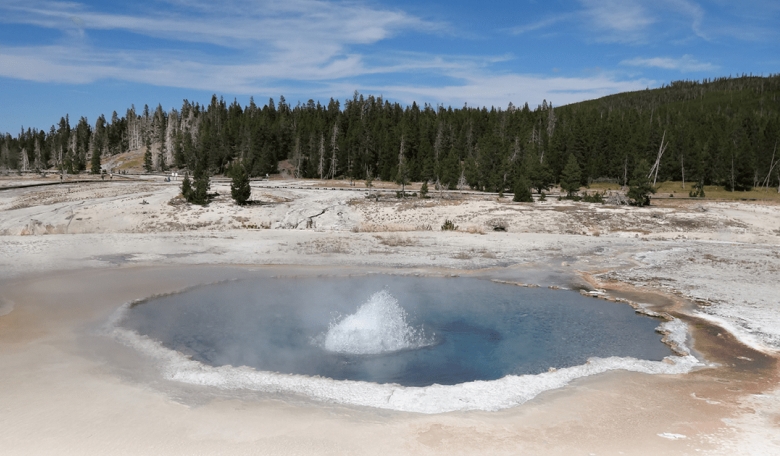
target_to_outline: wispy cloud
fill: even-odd
[[[676,70],[682,72],[693,72],[712,71],[719,67],[707,62],[702,62],[695,59],[689,55],[685,55],[680,58],[675,59],[666,57],[642,58],[636,58],[622,61],[621,65],[633,66],[636,67],[657,68],[671,70]]]
[[[0,22],[29,25],[62,31],[67,36],[84,38],[44,46],[0,47],[0,74],[9,77],[39,81],[86,83],[105,78],[110,78],[155,84],[215,90],[245,91],[266,84],[272,79],[327,80],[383,71],[381,67],[369,68],[364,55],[353,48],[360,45],[370,45],[407,31],[437,33],[447,29],[447,25],[423,20],[399,10],[378,8],[358,3],[331,3],[319,0],[267,0],[263,1],[229,0],[217,3],[194,0],[168,2],[174,6],[164,5],[135,14],[122,14],[97,11],[79,3],[28,1],[10,1],[0,5]],[[124,32],[163,40],[155,47],[133,48],[131,43],[90,40],[89,32],[107,30]],[[187,43],[204,43],[225,51],[204,51],[202,47],[192,47]],[[403,59],[389,66],[414,68],[415,64]]]
[[[514,27],[510,29],[510,33],[517,35],[523,34],[547,28],[556,24],[569,21],[576,18],[576,14],[571,13],[568,13],[546,18],[535,22]]]
[[[462,74],[457,83],[432,86],[404,85],[384,85],[364,86],[360,89],[409,103],[413,101],[447,104],[457,106],[467,103],[473,106],[487,106],[506,107],[511,100],[516,106],[526,102],[534,106],[545,100],[561,105],[588,99],[592,99],[619,92],[639,90],[654,85],[654,81],[645,79],[628,81],[615,80],[607,74],[586,78],[548,77],[543,76],[508,74],[504,75],[472,74]]]
[[[519,70],[513,55],[469,55],[427,52],[423,46],[417,53],[377,45],[404,34],[450,34],[452,25],[423,19],[406,12],[369,3],[314,0],[227,0],[219,2],[196,0],[170,0],[119,13],[77,3],[8,0],[0,5],[0,23],[24,24],[59,31],[68,39],[56,40],[44,45],[0,45],[0,76],[47,83],[89,84],[104,80],[116,80],[162,87],[171,87],[240,95],[284,93],[289,99],[349,95],[356,89],[405,102],[507,106],[507,102],[536,104],[545,99],[559,105],[655,85],[655,80],[645,78],[626,79],[608,71],[585,77],[552,77],[534,73],[537,69]],[[577,23],[598,35],[598,40],[634,44],[646,38],[659,23],[657,7],[641,0],[581,0],[579,10],[549,17],[511,30],[516,35],[539,31],[561,24]],[[718,67],[686,55],[680,58],[635,58],[619,62],[622,66],[669,69],[685,72],[710,71]],[[674,5],[689,20],[696,15],[688,0],[658,0],[669,9]],[[122,31],[106,41],[104,31]],[[134,39],[123,41],[127,36],[144,38],[136,45]],[[149,39],[158,40],[150,47]]]
[[[631,43],[646,40],[647,32],[657,21],[652,9],[645,6],[642,0],[579,0],[580,8],[516,27],[510,30],[512,34],[522,34],[542,30],[564,22],[575,24],[577,28],[587,32],[587,39],[603,42]]]
[[[705,13],[703,8],[699,5],[689,0],[663,0],[660,4],[668,6],[669,9],[678,13],[685,17],[687,17],[690,22],[690,27],[694,34],[703,39],[709,39],[703,28],[703,24]]]
[[[649,26],[653,24],[656,20],[640,1],[630,0],[580,0],[584,8],[584,15],[589,21],[591,26],[602,32],[607,32],[601,39],[612,41],[633,41],[639,38]]]
[[[600,42],[621,43],[646,43],[669,35],[670,31],[676,29],[690,30],[694,36],[709,40],[709,34],[705,29],[705,10],[698,4],[691,0],[579,0],[580,8],[513,28],[511,33],[520,34],[544,29],[562,22],[577,23],[581,29],[586,31],[588,39]]]
[[[326,99],[337,94],[349,94],[356,89],[408,103],[413,101],[457,105],[467,103],[474,106],[506,106],[508,102],[537,104],[546,99],[560,105],[629,90],[638,90],[655,83],[649,80],[620,81],[606,74],[587,78],[574,78],[511,74],[495,75],[485,70],[489,60],[475,58],[449,58],[445,56],[407,55],[393,66],[367,67],[361,58],[339,60],[330,65],[304,68],[308,77],[293,79],[289,76],[297,69],[267,64],[213,65],[190,61],[174,60],[129,52],[118,55],[70,53],[68,59],[63,59],[64,50],[55,46],[47,48],[21,48],[0,50],[0,75],[43,82],[86,84],[103,79],[113,79],[159,86],[167,86],[238,94],[283,93],[293,100],[296,95]],[[367,84],[360,81],[359,75],[400,72],[430,72],[451,82],[435,84]]]
[[[403,30],[418,30],[428,32],[443,31],[447,24],[425,21],[402,11],[369,7],[351,3],[331,3],[320,0],[269,0],[258,2],[243,0],[230,0],[218,2],[174,2],[184,10],[158,9],[135,15],[99,12],[77,3],[28,1],[22,2],[12,0],[0,6],[5,12],[0,18],[0,22],[17,23],[67,31],[76,28],[80,30],[119,30],[152,37],[176,41],[206,43],[231,48],[245,48],[264,42],[281,49],[303,44],[328,45],[335,48],[350,44],[370,44],[387,38]]]
[[[0,76],[42,82],[87,84],[102,80],[118,80],[153,85],[240,94],[272,92],[300,93],[302,88],[315,95],[331,96],[335,93],[350,93],[356,88],[408,101],[415,99],[439,103],[506,104],[510,99],[520,103],[546,97],[564,103],[603,95],[628,88],[644,87],[644,82],[618,82],[607,77],[587,78],[552,78],[514,74],[492,74],[490,67],[511,60],[509,55],[453,55],[395,51],[371,52],[364,47],[405,32],[440,33],[449,29],[447,24],[426,21],[402,11],[358,3],[330,3],[319,0],[267,0],[259,2],[233,0],[217,3],[198,0],[169,0],[166,6],[133,14],[98,11],[82,4],[29,0],[24,2],[12,1],[0,6],[0,22],[32,25],[61,31],[75,40],[38,46],[0,46]],[[93,31],[115,30],[165,40],[153,48],[135,48],[120,42],[92,42],[90,35]],[[361,77],[379,76],[381,80],[401,80],[422,75],[426,81],[415,86],[380,83],[366,86]],[[208,52],[185,43],[210,44],[225,51]]]

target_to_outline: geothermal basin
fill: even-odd
[[[253,278],[196,287],[183,292],[137,302],[123,308],[115,320],[114,336],[159,361],[168,379],[227,390],[244,389],[275,393],[293,393],[324,401],[430,413],[469,409],[494,410],[520,404],[541,392],[564,385],[573,379],[614,369],[656,373],[685,372],[698,363],[693,356],[675,356],[655,329],[671,332],[684,347],[686,328],[680,321],[664,322],[638,314],[628,305],[587,298],[574,291],[519,287],[473,278],[409,277],[386,275],[354,277]]]

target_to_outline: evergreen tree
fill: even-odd
[[[529,159],[526,164],[526,167],[531,188],[535,189],[540,193],[550,188],[554,181],[552,174],[547,163],[540,163],[536,154],[529,154]]]
[[[194,204],[203,205],[208,204],[209,200],[208,191],[210,188],[210,180],[204,164],[202,164],[202,160],[199,160],[194,173],[194,183],[193,188],[188,199],[188,201]]]
[[[185,172],[184,178],[182,181],[182,185],[181,189],[182,191],[182,195],[189,203],[191,199],[192,190],[193,191],[191,182],[188,173]]]
[[[90,162],[91,168],[91,172],[94,174],[101,174],[101,148],[96,146],[92,154]]]
[[[102,155],[105,143],[106,132],[105,123],[105,118],[101,115],[96,122],[94,134],[92,137],[92,155],[90,161],[90,169],[93,174],[101,174],[101,163]]]
[[[147,149],[142,164],[148,170],[173,166],[193,171],[200,159],[206,174],[225,173],[230,163],[240,161],[252,177],[276,173],[279,161],[293,157],[301,177],[335,178],[342,175],[361,180],[370,172],[385,181],[398,179],[400,143],[404,142],[402,173],[411,181],[428,180],[448,189],[470,187],[495,192],[515,187],[514,177],[524,174],[534,189],[542,192],[553,182],[573,181],[564,170],[572,153],[579,164],[579,185],[598,179],[627,184],[632,170],[639,160],[655,161],[664,132],[667,150],[656,171],[659,181],[674,180],[724,186],[735,191],[758,187],[776,187],[780,180],[773,154],[780,130],[780,75],[765,77],[743,77],[698,81],[677,81],[658,89],[618,94],[555,108],[545,102],[533,111],[526,105],[521,109],[447,108],[391,103],[379,97],[356,95],[342,104],[332,99],[325,107],[313,101],[293,107],[282,101],[257,107],[252,99],[244,109],[236,101],[229,105],[216,95],[206,106],[184,100],[180,111],[144,108],[140,117],[132,107],[124,117],[112,113],[109,124],[103,115],[93,129],[83,118],[72,131],[67,116],[47,131],[22,131],[15,137],[3,134],[3,163],[9,167],[54,167],[74,173],[92,166],[87,157],[97,151],[104,157],[128,150]],[[158,149],[152,156],[151,145]],[[22,150],[29,154],[25,162]]]
[[[533,202],[533,200],[530,188],[531,188],[531,184],[527,177],[523,174],[521,175],[515,180],[513,201],[518,202]]]
[[[427,183],[427,179],[425,182],[424,180],[421,186],[420,192],[419,194],[421,198],[426,198],[427,195],[429,191]]]
[[[144,168],[147,173],[151,173],[153,165],[152,162],[152,156],[150,139],[147,137],[145,144],[146,150],[144,154]]]
[[[251,195],[251,190],[249,176],[243,164],[235,164],[232,168],[232,172],[231,195],[237,204],[242,205],[246,204]]]
[[[580,188],[581,172],[578,162],[574,154],[570,154],[566,165],[561,173],[560,184],[562,190],[566,192],[568,197],[572,197]]]
[[[634,170],[627,195],[630,200],[632,205],[641,206],[639,207],[650,205],[650,195],[656,192],[649,179],[649,173],[650,167],[647,161],[643,159],[637,164]]]
[[[443,186],[450,190],[455,190],[462,172],[461,165],[456,153],[457,152],[451,149],[443,161],[442,166],[441,182]]]

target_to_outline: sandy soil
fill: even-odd
[[[6,454],[176,453],[361,454],[780,454],[780,395],[777,356],[780,351],[780,314],[777,279],[780,268],[780,205],[755,202],[664,201],[643,209],[553,201],[521,205],[489,195],[448,193],[429,199],[398,200],[393,196],[339,183],[276,181],[253,183],[253,204],[242,208],[231,203],[227,183],[215,183],[211,189],[221,194],[206,208],[188,205],[179,198],[177,184],[155,179],[80,183],[0,190],[0,446]],[[629,300],[650,310],[669,313],[688,322],[695,352],[715,366],[682,375],[651,375],[613,371],[580,380],[517,407],[497,412],[459,412],[425,415],[317,403],[298,397],[218,393],[161,379],[156,369],[131,349],[101,338],[98,329],[126,301],[214,280],[245,276],[261,265],[301,265],[314,270],[470,275],[520,283],[605,291],[605,297]],[[460,227],[455,233],[439,230],[446,218]]]

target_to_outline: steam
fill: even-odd
[[[328,351],[339,353],[361,355],[377,354],[419,348],[433,344],[433,338],[427,339],[422,328],[413,328],[407,322],[407,315],[404,309],[400,307],[397,300],[386,289],[373,294],[367,301],[359,307],[355,313],[333,322],[322,340],[321,346]]]

